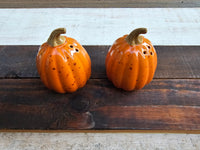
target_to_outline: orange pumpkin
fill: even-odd
[[[107,55],[105,65],[106,63],[106,71],[108,79],[112,81],[114,85],[118,88],[121,88],[125,90],[130,91],[135,89],[139,89],[143,88],[146,84],[150,83],[154,75],[157,65],[157,55],[155,50],[153,46],[149,40],[141,35],[139,34],[144,34],[148,31],[147,30],[146,28],[139,28],[132,31],[129,35],[125,35],[116,40],[109,50],[108,54]]]
[[[91,74],[91,61],[89,56],[85,49],[74,39],[69,37],[59,35],[66,33],[66,29],[64,28],[58,28],[52,32],[47,42],[41,45],[41,46],[38,52],[36,60],[38,72],[42,81],[46,87],[59,93],[73,92],[82,87],[85,85]]]

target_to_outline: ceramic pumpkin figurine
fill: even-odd
[[[42,81],[45,85],[46,87],[59,93],[73,92],[82,87],[85,85],[91,74],[91,61],[89,56],[85,49],[74,39],[69,37],[63,36],[60,35],[66,33],[66,29],[64,28],[58,28],[52,32],[49,38],[46,43],[42,44],[38,52],[36,60],[37,68],[39,74]]]
[[[109,50],[108,54],[107,55],[105,65],[106,63],[106,71],[108,79],[112,81],[114,85],[118,88],[121,88],[125,90],[130,91],[136,89],[140,89],[142,88],[151,81],[154,75],[157,65],[157,55],[155,50],[153,46],[149,40],[140,34],[144,34],[148,31],[147,30],[146,28],[139,28],[132,31],[129,35],[125,35],[116,40]]]

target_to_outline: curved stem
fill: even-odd
[[[143,41],[143,36],[139,35],[142,34],[143,34],[147,33],[147,29],[145,28],[140,28],[133,30],[126,38],[126,42],[127,40],[128,44],[132,46],[141,44]]]
[[[60,36],[60,34],[65,34],[66,33],[66,29],[64,28],[60,28],[56,29],[52,32],[47,41],[47,43],[53,47],[59,46],[60,45],[64,43],[66,39],[65,38],[64,36]]]

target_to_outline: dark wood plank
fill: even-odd
[[[66,7],[71,8],[110,8],[114,7],[119,8],[125,7],[134,8],[146,8],[150,7],[154,8],[161,7],[198,7],[200,6],[200,2],[197,0],[122,0],[124,1],[118,0],[70,0],[58,0],[54,1],[50,0],[36,0],[32,1],[22,0],[9,0],[3,1],[5,0],[0,0],[0,7],[3,8],[59,8],[57,7],[62,8]]]
[[[95,128],[98,129],[123,129],[144,130],[200,130],[200,107],[192,107],[170,106],[131,106],[127,107],[123,106],[105,106],[107,107],[103,107],[99,108],[92,112],[96,125]]]
[[[199,52],[200,46],[155,46],[158,54],[158,65],[156,73],[154,77],[155,79],[164,78],[200,78],[200,50]],[[35,60],[38,49],[39,46],[0,46],[0,78],[39,78],[36,68],[36,64]],[[105,67],[105,58],[109,48],[109,46],[85,46],[85,47],[89,54],[91,58],[92,64],[92,73],[91,78],[106,78]]]
[[[58,94],[46,89],[39,79],[0,79],[0,129],[29,129],[54,130],[58,129],[62,130],[71,129],[126,129],[149,130],[200,130],[200,79],[155,79],[143,89],[138,91],[128,92],[115,88],[109,80],[105,79],[90,79],[85,87],[74,93],[68,94]]]

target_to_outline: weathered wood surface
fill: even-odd
[[[0,45],[40,45],[45,42],[52,31],[56,28],[61,27],[65,27],[67,31],[66,36],[74,38],[83,45],[111,45],[118,38],[129,33],[135,28],[146,27],[148,30],[148,33],[144,35],[155,45],[179,45],[183,46],[200,45],[200,34],[198,34],[200,30],[200,8],[50,8],[42,9],[39,8],[35,9],[0,9]]]
[[[119,8],[126,7],[140,8],[145,7],[145,8],[154,7],[198,7],[200,6],[200,2],[197,0],[122,0],[124,1],[118,0],[83,0],[58,0],[54,1],[50,0],[36,0],[32,1],[22,0],[9,0],[3,1],[5,0],[0,0],[0,8],[61,8],[65,7],[72,8],[83,8],[81,7],[90,8],[110,8],[115,7]]]
[[[63,130],[70,129],[124,129],[147,130],[200,130],[200,79],[155,79],[148,85],[144,89],[132,92],[126,92],[116,88],[106,79],[90,79],[85,87],[72,94],[58,94],[46,89],[39,79],[0,79],[0,129],[39,129],[43,130],[50,129],[59,129]]]
[[[200,45],[198,38],[199,24],[199,8],[185,9],[160,9],[154,8],[149,10],[145,7],[199,7],[200,3],[196,0],[188,1],[190,0],[176,1],[170,0],[166,1],[158,0],[136,1],[132,0],[122,1],[117,0],[105,1],[88,1],[72,0],[43,1],[8,0],[6,1],[0,0],[0,8],[29,8],[88,7],[135,7],[136,12],[140,12],[140,17],[130,17],[134,19],[132,21],[126,13],[131,11],[122,9],[107,13],[105,9],[100,12],[101,16],[97,14],[99,20],[95,20],[96,14],[92,11],[88,18],[80,10],[74,9],[73,13],[67,13],[58,9],[48,9],[35,10],[25,9],[20,13],[20,9],[0,9],[1,26],[0,31],[0,45],[37,45],[45,41],[51,30],[57,27],[66,26],[68,30],[67,34],[79,40],[82,44],[89,45],[110,45],[115,39],[123,34],[127,33],[134,27],[139,27],[144,25],[150,29],[149,36],[153,43],[159,45]],[[4,128],[17,129],[15,128],[23,129],[23,124],[26,120],[37,126],[39,129],[43,129],[42,125],[49,129],[59,128],[66,124],[68,129],[73,129],[79,122],[79,129],[95,127],[91,129],[104,129],[109,121],[110,127],[117,129],[115,125],[117,122],[121,127],[129,123],[128,129],[134,129],[131,123],[136,126],[141,125],[156,123],[158,128],[167,122],[169,123],[165,129],[171,130],[170,126],[185,130],[196,130],[199,126],[195,126],[194,123],[199,124],[198,116],[199,100],[199,88],[191,88],[196,83],[195,87],[199,87],[199,81],[193,79],[177,80],[170,80],[170,84],[168,84],[168,79],[164,80],[156,79],[148,86],[144,90],[150,90],[152,84],[155,88],[154,82],[161,81],[155,90],[158,90],[163,80],[165,85],[171,86],[169,89],[162,88],[162,93],[165,101],[158,102],[159,95],[155,93],[154,89],[148,93],[154,93],[153,99],[150,94],[150,99],[153,105],[149,105],[150,101],[148,101],[149,95],[144,94],[143,105],[138,98],[137,102],[131,100],[127,109],[125,103],[128,98],[127,96],[123,102],[123,106],[117,105],[118,112],[113,111],[114,105],[104,105],[105,101],[99,101],[98,106],[88,110],[88,101],[81,100],[78,109],[76,104],[79,96],[85,95],[83,93],[76,97],[74,103],[70,103],[71,99],[67,98],[66,103],[64,101],[67,94],[58,96],[44,88],[39,79],[25,79],[21,80],[1,79],[0,86],[0,107],[5,106],[3,110],[8,110],[1,113],[1,118],[4,118],[4,125],[0,119],[0,125],[7,126]],[[0,149],[8,150],[15,149],[93,149],[162,149],[200,149],[200,136],[192,134],[154,134],[110,133],[24,133],[14,133],[6,131],[0,133]],[[17,69],[12,68],[13,72],[9,72],[5,77],[14,78],[22,77],[25,73],[27,78],[37,77],[37,72],[27,68],[26,65],[21,64],[18,58],[18,64],[14,65],[16,58],[6,67],[15,66],[24,66],[24,70],[20,67]],[[173,75],[177,78],[199,78],[199,67],[185,70],[173,70],[175,73],[163,71],[167,77]],[[188,55],[180,55],[182,59],[172,58],[179,65],[178,68],[184,66],[190,68],[191,64],[195,63],[199,66],[199,59],[193,56],[189,58],[196,61],[188,60]],[[132,116],[129,120],[119,117],[125,123],[117,121],[116,116],[121,116],[125,111],[130,110],[125,118]],[[47,120],[41,116],[34,116],[33,110],[39,110],[41,115],[47,115]],[[100,118],[111,113],[114,118],[108,118],[102,123]],[[95,40],[92,40],[93,36],[97,28],[101,29]],[[121,17],[121,26],[114,21],[117,16]],[[161,69],[177,67],[170,62],[170,67],[163,65]],[[139,92],[139,99],[144,92],[138,91],[134,97],[136,100]],[[54,17],[64,13],[70,17]],[[120,92],[117,96],[124,98],[127,95]],[[94,120],[95,124],[91,124],[92,117],[100,117]],[[88,32],[85,36],[85,27],[91,28]],[[15,119],[9,119],[2,115],[3,113]],[[18,56],[14,51],[9,57]],[[155,78],[162,78],[157,71]],[[159,112],[161,117],[154,116],[155,112]],[[30,89],[31,84],[33,91],[27,92],[26,88]],[[110,35],[110,28],[114,29],[111,38]],[[102,39],[99,43],[98,37],[110,37]],[[78,119],[73,121],[70,113]],[[145,116],[149,117],[155,121],[146,120]],[[34,128],[25,123],[29,130]],[[71,21],[69,24],[69,18],[75,13]],[[144,132],[151,130],[145,126]],[[37,94],[41,94],[39,100],[37,100]],[[62,109],[57,113],[56,109],[57,107]],[[105,71],[100,77],[105,78]],[[138,117],[137,123],[132,120]],[[35,55],[34,51],[27,55]],[[162,32],[157,32],[157,29],[162,29]],[[178,83],[172,87],[171,83]],[[192,89],[188,94],[188,87]],[[22,113],[29,110],[26,115]],[[84,22],[79,18],[85,18]],[[33,62],[31,68],[35,68]],[[28,114],[34,118],[31,120]],[[134,10],[130,15],[135,14]],[[97,78],[93,73],[92,77]],[[170,116],[171,112],[173,114],[171,119]],[[91,23],[93,27],[87,25]],[[0,67],[0,71],[5,72]],[[28,65],[32,62],[27,61]],[[174,115],[175,109],[177,116]],[[170,56],[175,57],[173,53]],[[82,114],[82,118],[78,118]],[[121,31],[117,32],[118,28]],[[88,84],[93,81],[93,78]],[[140,104],[137,108],[137,103]],[[89,110],[90,113],[85,113]],[[5,59],[1,57],[0,60]],[[64,108],[68,109],[63,111]],[[188,116],[186,111],[189,112]],[[57,121],[53,119],[55,117]],[[36,99],[31,98],[32,96]]]
[[[200,131],[200,67],[199,34],[193,34],[199,31],[199,8],[184,8],[180,9],[164,8],[148,8],[149,15],[146,15],[147,8],[133,9],[118,8],[112,9],[73,9],[67,8],[59,9],[55,8],[53,9],[0,9],[1,26],[0,31],[0,125],[0,129],[33,129],[46,130],[89,129],[93,130],[98,129],[109,129],[154,130],[179,130]],[[37,52],[40,44],[45,41],[52,29],[66,25],[67,21],[67,36],[71,36],[78,40],[86,49],[91,57],[92,63],[92,73],[91,78],[85,87],[72,94],[58,94],[46,89],[40,80],[36,68],[35,61]],[[116,38],[131,31],[133,27],[141,27],[146,20],[145,26],[150,29],[149,36],[154,45],[154,41],[163,46],[155,46],[158,55],[158,67],[153,82],[140,91],[127,92],[117,89],[107,80],[105,70],[105,58],[110,46],[102,46],[112,44]],[[141,16],[130,20],[132,14]],[[64,17],[56,17],[62,14],[69,14]],[[32,44],[36,46],[21,46],[18,44],[27,45]],[[16,30],[16,24],[20,26]],[[86,29],[90,30],[85,34]]]
[[[0,132],[0,148],[3,150],[25,150],[30,149],[45,150],[50,150],[54,149],[59,150],[115,150],[148,150],[146,149],[155,150],[164,150],[162,149],[171,150],[200,150],[200,134],[182,134],[150,133],[123,133],[125,132],[119,133],[109,133],[111,132],[105,133],[65,133],[44,133],[22,132],[18,133],[8,132]]]
[[[199,46],[155,46],[158,56],[158,64],[156,73],[154,77],[155,79],[164,78],[200,78],[200,55]],[[0,78],[38,78],[39,76],[36,69],[36,57],[39,46],[0,46]],[[105,65],[105,58],[110,46],[84,46],[88,52],[91,58],[92,64],[92,74],[91,78],[106,78]]]

